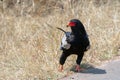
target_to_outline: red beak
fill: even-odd
[[[69,26],[72,27],[76,26],[76,23],[74,22],[68,22],[70,23],[66,26],[69,27]]]

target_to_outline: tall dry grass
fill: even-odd
[[[75,18],[80,19],[83,23],[88,33],[91,43],[91,49],[87,52],[85,54],[83,61],[83,63],[97,64],[104,60],[109,59],[117,55],[120,55],[119,51],[120,45],[120,1],[118,0],[80,0],[69,0],[67,1],[61,0],[61,2],[58,1],[55,6],[54,4],[52,7],[47,5],[52,1],[56,2],[57,1],[51,0],[49,0],[45,2],[43,0],[42,4],[46,4],[43,9],[45,10],[40,11],[41,9],[40,4],[42,0],[32,0],[28,1],[29,3],[27,4],[27,0],[21,4],[18,4],[20,0],[12,0],[14,5],[9,6],[5,6],[10,3],[8,2],[11,0],[9,0],[0,1],[0,56],[0,79],[3,80],[55,80],[65,75],[69,70],[75,62],[76,56],[70,56],[67,60],[65,66],[65,71],[61,73],[57,71],[58,66],[59,62],[59,58],[61,54],[61,52],[59,49],[61,38],[63,34],[63,33],[57,30],[56,27],[60,27],[66,30],[71,30],[65,27],[69,20]],[[37,2],[35,4],[35,1],[39,1]]]

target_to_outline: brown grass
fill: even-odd
[[[39,4],[34,3],[34,6],[31,0],[30,7],[28,7],[27,3],[23,4],[12,3],[17,5],[11,5],[11,7],[7,7],[5,3],[6,0],[3,2],[0,1],[1,6],[0,7],[0,80],[52,80],[56,80],[56,79],[61,77],[68,73],[70,68],[74,63],[75,65],[75,60],[76,56],[70,56],[67,60],[65,66],[65,72],[61,73],[57,71],[59,58],[61,54],[61,52],[59,49],[61,38],[63,34],[55,28],[60,27],[66,30],[71,30],[65,27],[69,20],[73,18],[77,18],[81,20],[83,23],[88,33],[91,43],[91,49],[87,52],[85,54],[83,61],[83,63],[97,64],[104,60],[109,59],[117,55],[120,55],[119,51],[120,45],[120,4],[119,0],[114,0],[113,2],[109,0],[77,0],[73,0],[72,5],[70,1],[71,0],[65,1],[64,0],[58,1],[50,0],[46,2],[42,2],[42,3],[47,4],[52,4],[49,2],[54,1],[55,3],[51,5],[53,6],[47,6],[49,5],[43,6],[45,10],[40,11],[41,9],[39,8],[40,4],[42,0],[33,0],[40,2]],[[50,13],[46,10],[50,10],[51,15]]]

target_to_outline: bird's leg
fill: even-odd
[[[77,64],[75,70],[78,72],[85,70],[86,69],[79,67],[81,66]]]
[[[77,64],[75,70],[78,72],[81,70],[80,65]]]
[[[63,68],[63,65],[60,65],[58,71],[62,72]]]

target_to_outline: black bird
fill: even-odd
[[[70,44],[69,48],[66,48],[61,46],[61,50],[63,51],[59,61],[60,64],[59,71],[62,71],[63,70],[63,66],[68,56],[70,56],[72,54],[76,54],[77,56],[77,58],[76,63],[77,63],[76,67],[76,71],[80,71],[81,70],[80,65],[85,51],[87,51],[89,46],[90,46],[90,44],[88,36],[83,24],[82,24],[80,20],[76,19],[71,19],[73,20],[70,20],[69,24],[66,26],[71,28],[71,34],[69,31],[70,35],[72,35],[73,36],[74,34],[74,39],[72,40],[68,40],[70,39],[66,37],[66,41],[69,45]]]

